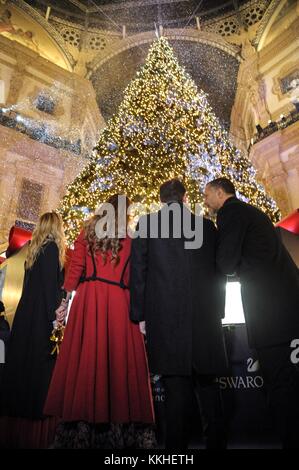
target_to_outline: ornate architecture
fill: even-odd
[[[57,2],[53,0],[1,0],[0,7],[0,203],[0,245],[6,241],[9,229],[16,221],[21,225],[34,223],[41,212],[56,208],[66,186],[85,164],[97,139],[98,134],[120,103],[123,91],[142,63],[150,44],[159,33],[168,37],[180,60],[200,87],[209,93],[209,99],[215,111],[237,145],[250,155],[260,178],[275,198],[284,216],[299,206],[299,121],[298,112],[299,90],[299,0],[204,1],[188,0],[131,0],[127,1],[105,0],[64,0]]]
[[[64,193],[66,185],[72,180],[84,165],[91,151],[104,122],[97,105],[92,84],[85,78],[73,72],[74,62],[70,53],[61,46],[63,40],[55,30],[37,14],[28,15],[27,6],[22,4],[24,11],[14,6],[15,2],[8,2],[1,6],[0,15],[0,100],[0,140],[1,144],[0,175],[0,245],[7,240],[10,227],[16,223],[26,226],[36,222],[39,214],[45,211],[55,209]],[[23,34],[28,33],[25,40]],[[60,44],[56,41],[58,36]],[[53,36],[48,36],[53,31]]]

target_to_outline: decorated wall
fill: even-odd
[[[44,1],[2,0],[0,6],[0,203],[0,244],[5,243],[10,226],[16,221],[27,224],[34,224],[40,212],[57,207],[67,185],[88,161],[101,129],[116,110],[122,98],[124,90],[144,60],[149,46],[158,35],[165,35],[173,46],[177,56],[200,88],[208,93],[211,105],[224,126],[228,127],[232,139],[242,151],[249,155],[258,172],[258,176],[277,202],[284,216],[299,206],[299,148],[297,103],[299,76],[299,52],[298,48],[299,0],[274,0],[227,2],[182,0],[173,2],[167,0],[163,2],[135,0],[129,2],[95,1],[90,4],[84,0],[55,2],[51,0]],[[31,212],[25,209],[30,202],[33,208]]]

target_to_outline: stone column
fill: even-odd
[[[242,59],[239,69],[237,81],[237,88],[235,100],[231,115],[231,126],[230,131],[232,135],[236,135],[240,145],[249,148],[250,140],[253,136],[253,129],[248,129],[248,125],[250,114],[254,119],[255,125],[260,124],[263,126],[267,125],[270,116],[267,105],[266,100],[265,86],[263,78],[259,73],[258,66],[258,56],[257,52],[251,43],[247,34],[243,38],[241,55]],[[241,143],[245,137],[245,143]]]
[[[9,91],[7,98],[7,106],[14,104],[18,102],[19,95],[26,77],[26,68],[28,64],[29,64],[39,56],[31,51],[34,57],[30,57],[22,55],[19,52],[15,54],[16,64],[13,73],[11,77]]]
[[[0,243],[6,241],[7,241],[10,228],[14,222],[14,212],[12,212],[12,207],[15,203],[15,199],[19,196],[16,192],[16,178],[17,170],[15,162],[11,163],[8,155],[4,155],[4,159],[2,159],[0,166],[0,202],[1,206],[0,223]]]
[[[250,154],[250,158],[253,164],[258,171],[263,184],[266,190],[275,200],[281,212],[283,217],[289,214],[293,210],[288,185],[288,174],[283,162],[281,160],[281,132],[276,132],[276,133],[255,144],[251,149]]]
[[[292,212],[292,208],[287,181],[288,176],[285,171],[281,171],[280,173],[271,175],[270,180],[273,186],[273,196],[277,203],[281,212],[283,218]]]

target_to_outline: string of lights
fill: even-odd
[[[240,152],[230,141],[227,131],[223,129],[208,103],[206,94],[197,88],[193,80],[179,64],[166,38],[160,37],[151,47],[144,65],[127,88],[117,114],[113,116],[101,134],[93,156],[87,166],[69,187],[60,208],[65,223],[68,228],[67,233],[70,243],[74,240],[84,219],[96,208],[113,194],[126,194],[132,202],[142,202],[147,207],[159,201],[159,187],[164,181],[176,177],[183,181],[187,189],[190,205],[203,204],[203,191],[206,184],[216,177],[225,176],[234,181],[240,198],[257,206],[269,215],[274,222],[280,219],[280,213],[273,199],[266,194],[264,189],[256,180],[255,171],[247,157]]]

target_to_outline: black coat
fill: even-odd
[[[2,378],[4,370],[4,365],[6,354],[7,345],[9,340],[10,332],[10,327],[8,322],[5,318],[4,316],[0,316],[0,342],[1,340],[0,347],[0,390],[1,392],[2,382]],[[2,356],[4,352],[4,357],[2,357]]]
[[[233,197],[227,200],[217,214],[217,223],[219,231],[219,245],[217,253],[217,265],[222,272],[229,275],[235,273],[240,277],[243,305],[250,345],[255,348],[281,344],[299,337],[299,280],[297,268],[280,239],[270,219],[260,210]]]
[[[184,244],[184,237],[174,239],[171,228],[169,238],[161,238],[161,215],[168,210],[167,204],[161,211],[141,218],[137,229],[146,221],[149,226],[158,225],[159,238],[137,238],[132,241],[131,272],[130,282],[131,288],[131,320],[138,322],[144,320],[146,321],[147,344],[150,372],[163,375],[190,375],[193,367],[201,374],[222,374],[226,368],[226,357],[223,339],[221,322],[224,312],[224,280],[216,273],[215,254],[217,233],[214,224],[207,219],[203,219],[203,246],[197,249],[185,249]],[[192,214],[191,219],[194,227],[196,217]],[[189,211],[186,207],[181,204],[181,211]],[[173,226],[172,217],[169,226]]]
[[[2,415],[22,417],[37,419],[43,417],[43,409],[53,368],[55,364],[55,358],[51,354],[50,336],[55,318],[55,311],[62,299],[62,290],[63,276],[59,264],[59,255],[58,248],[55,242],[49,241],[41,250],[32,268],[25,271],[22,295],[16,311],[12,328],[4,374],[4,384],[2,390]]]
[[[10,333],[10,327],[8,322],[4,316],[2,314],[0,317],[0,339],[4,341],[5,343],[8,342],[9,337]]]

